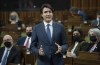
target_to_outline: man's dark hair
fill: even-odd
[[[54,10],[50,4],[44,4],[41,6],[40,13],[42,13],[44,8],[48,8],[52,10],[53,13],[54,11]]]
[[[77,28],[74,29],[73,32],[76,31],[78,31],[82,37],[83,35],[82,29],[77,27]]]
[[[75,7],[72,7],[68,10],[73,13],[77,13],[79,9]]]
[[[100,11],[99,12],[98,10],[97,15],[100,15]]]

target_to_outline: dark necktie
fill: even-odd
[[[7,50],[3,59],[1,65],[6,65],[7,59],[8,51],[10,50]]]
[[[30,36],[27,40],[26,44],[26,48],[28,48]]]
[[[49,29],[50,24],[47,24],[47,33],[50,43],[51,41],[51,34],[50,27]]]

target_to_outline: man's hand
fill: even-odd
[[[55,54],[60,53],[62,50],[62,48],[59,44],[55,43],[56,46],[57,44],[58,49]]]
[[[43,57],[44,53],[43,48],[41,44],[39,51],[39,55],[42,55]]]

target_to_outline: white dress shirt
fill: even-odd
[[[30,38],[27,36],[25,41],[24,44],[25,47],[28,39],[29,38],[28,46],[28,48],[30,48],[31,42],[31,36]]]
[[[89,52],[93,52],[95,49],[96,47],[97,49],[97,44],[94,44],[90,50],[89,51]]]
[[[5,46],[5,48],[1,61],[0,65],[1,65],[2,62],[5,55],[7,51],[8,50],[9,50],[8,53],[7,57],[8,57],[10,52],[11,48],[6,48]],[[6,59],[6,61],[7,61],[7,60]]]
[[[71,53],[74,53],[74,49],[75,51],[77,44],[78,46],[78,42],[75,42],[75,44],[72,50],[71,49]]]
[[[47,24],[50,24],[50,26],[49,26],[51,34],[51,38],[52,38],[53,32],[53,25],[52,27],[53,21],[50,21],[50,23],[48,23],[45,21],[43,21],[45,27],[45,31],[47,31]]]
[[[100,20],[98,17],[97,19],[97,23],[98,21],[97,26],[100,24],[99,20]]]

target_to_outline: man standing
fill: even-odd
[[[65,53],[67,49],[66,34],[64,30],[64,29],[63,25],[60,24],[55,22],[53,19],[53,13],[54,11],[52,7],[48,4],[43,4],[41,8],[41,15],[43,19],[44,20],[33,28],[32,37],[32,42],[30,48],[31,51],[37,55],[37,65],[64,65],[63,58],[63,53]]]

